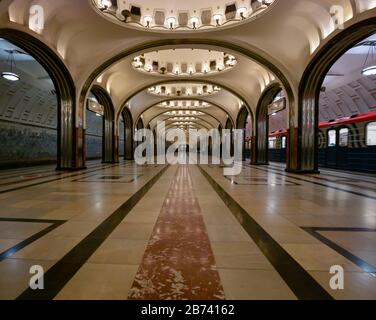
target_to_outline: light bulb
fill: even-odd
[[[220,14],[215,14],[213,17],[214,21],[215,21],[217,26],[220,26],[222,21],[222,15]]]
[[[14,81],[19,81],[21,77],[16,74],[12,72],[3,72],[1,75],[3,78],[9,81],[16,82]]]
[[[145,27],[149,28],[151,23],[152,23],[153,19],[151,16],[145,16],[144,19]]]
[[[245,7],[240,7],[237,11],[240,16],[242,19],[242,20],[246,19],[246,15],[245,17],[247,10],[247,8]]]
[[[196,29],[198,24],[199,24],[199,18],[197,17],[192,17],[191,20],[192,25],[193,29]]]
[[[371,66],[366,68],[362,70],[362,74],[366,76],[376,75],[376,64],[375,66]]]
[[[173,29],[175,25],[176,21],[177,20],[173,17],[171,17],[167,19],[167,22],[171,30],[172,29]]]
[[[112,7],[112,2],[109,0],[102,0],[102,6],[106,9],[107,9],[111,7]]]

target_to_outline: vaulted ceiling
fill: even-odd
[[[223,1],[207,1],[203,9],[200,1],[189,1],[182,5],[175,1],[129,1],[57,0],[40,0],[33,4],[41,5],[44,10],[44,29],[29,30],[30,0],[2,0],[0,4],[0,24],[2,28],[15,28],[29,33],[39,38],[56,52],[62,59],[71,73],[76,85],[78,97],[86,83],[100,85],[108,91],[113,101],[118,117],[123,108],[129,108],[135,121],[142,116],[144,122],[154,125],[158,120],[169,118],[165,113],[171,111],[201,111],[193,107],[189,108],[186,100],[205,102],[209,105],[194,121],[203,126],[213,127],[225,124],[229,117],[234,124],[240,108],[245,105],[254,113],[259,98],[266,86],[273,82],[279,82],[285,88],[287,84],[296,96],[301,76],[314,55],[330,38],[340,31],[336,22],[347,27],[356,22],[376,15],[376,0],[316,0],[234,1],[230,3]],[[193,93],[188,96],[183,94],[155,95],[149,89],[156,86],[168,86],[172,84],[191,86],[202,84],[218,87],[220,91],[214,94]],[[165,12],[164,24],[154,28],[158,23],[156,13],[160,9]],[[205,23],[205,9],[211,8],[210,23]],[[333,14],[343,11],[343,22],[333,18]],[[192,28],[192,18],[196,13],[199,19],[196,28]],[[153,18],[150,26],[145,26],[145,15]],[[94,3],[108,5],[101,11],[94,7]],[[167,19],[172,15],[176,19],[172,29]],[[167,108],[160,103],[174,103],[179,107]],[[230,66],[226,63],[229,55],[237,62]],[[334,89],[329,78],[325,84],[330,92]],[[218,24],[214,14],[222,14],[222,19]],[[340,63],[332,71],[342,73]],[[140,67],[134,67],[141,59],[144,64]],[[113,10],[116,15],[105,11]],[[243,20],[241,12],[246,16]],[[179,106],[179,100],[184,102]],[[122,20],[126,15],[127,21]]]

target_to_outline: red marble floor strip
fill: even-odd
[[[215,260],[197,198],[194,192],[188,166],[180,166],[169,190],[149,243],[129,295],[129,299],[140,300],[225,300],[225,295],[216,266]]]

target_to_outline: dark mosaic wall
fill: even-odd
[[[52,162],[56,161],[57,151],[57,105],[56,96],[53,90],[42,89],[35,85],[20,81],[13,83],[0,78],[0,165],[7,166],[29,164],[35,164],[45,162]]]
[[[39,88],[37,84],[33,84],[27,83],[23,80],[13,83],[0,78],[0,163],[3,167],[16,166],[26,164],[37,164],[45,162],[52,162],[56,161],[57,153],[57,103],[55,91],[44,88]],[[103,121],[102,117],[98,117],[92,112],[87,111],[87,133],[86,142],[88,159],[101,158],[102,154],[102,129]]]
[[[103,118],[97,116],[92,112],[87,110],[86,115],[86,159],[98,159],[102,157],[102,147],[103,125]]]
[[[33,162],[56,161],[57,147],[57,130],[50,128],[35,127],[18,123],[9,123],[0,120],[0,163],[25,162]]]

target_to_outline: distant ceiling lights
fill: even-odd
[[[170,109],[181,109],[185,110],[198,109],[207,108],[211,106],[213,106],[212,105],[206,102],[195,100],[172,100],[167,102],[163,102],[157,105],[159,107]]]
[[[101,0],[89,0],[97,12],[116,23],[133,28],[144,28],[155,31],[184,31],[207,30],[213,30],[223,26],[231,26],[248,19],[254,19],[279,0],[254,0],[245,2],[244,0],[237,0],[231,3],[223,0],[189,1],[179,1],[161,0],[151,3],[150,0],[121,1]],[[157,5],[153,8],[153,3]]]
[[[190,122],[183,121],[179,121],[181,122],[175,122],[172,124],[176,126],[189,125],[194,125],[194,122],[188,121]]]
[[[159,96],[172,97],[192,97],[213,95],[221,91],[221,88],[218,86],[202,83],[170,83],[154,86],[148,88],[148,92],[153,95]]]
[[[193,76],[208,75],[229,70],[233,68],[237,65],[237,60],[233,55],[218,51],[202,49],[170,49],[148,52],[140,55],[133,58],[132,64],[133,68],[139,71],[157,75],[176,76]]]
[[[204,113],[202,112],[196,111],[192,111],[180,110],[178,111],[173,111],[165,112],[164,115],[169,116],[197,116],[204,115]]]
[[[364,45],[370,47],[366,58],[364,64],[362,71],[362,74],[365,76],[369,76],[376,75],[376,41],[369,41],[364,43]]]
[[[194,121],[198,119],[194,117],[172,117],[174,118],[170,118],[170,120],[175,121]]]
[[[4,50],[9,53],[8,54],[7,65],[9,65],[9,71],[5,71],[1,73],[2,78],[3,78],[9,81],[15,82],[20,80],[20,76],[14,72],[15,67],[16,69],[16,64],[14,56],[17,52],[18,51],[12,50]]]

